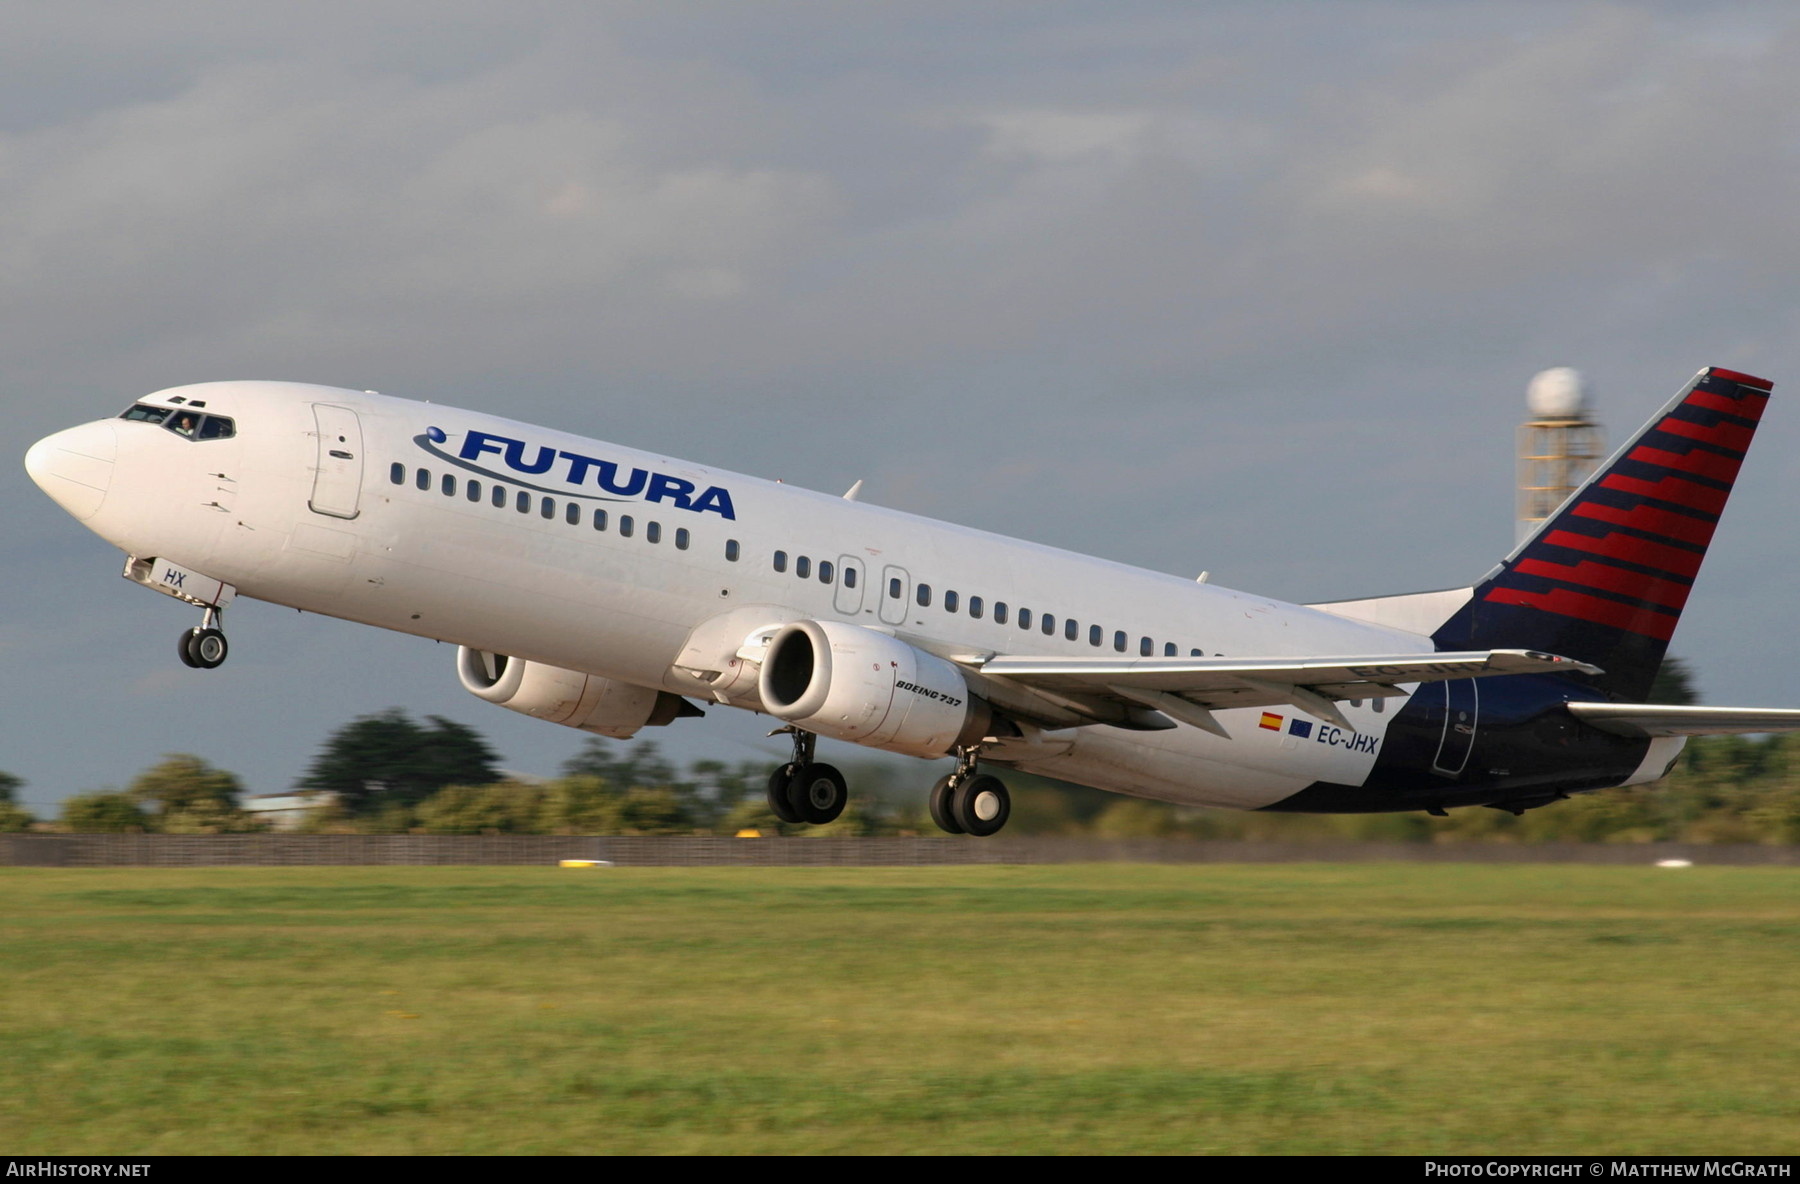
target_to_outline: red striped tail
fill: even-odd
[[[1766,380],[1715,367],[1703,371],[1579,489],[1477,589],[1471,602],[1436,635],[1440,646],[1534,648],[1593,662],[1607,671],[1598,684],[1622,698],[1637,699],[1647,693],[1677,623],[1772,389]]]

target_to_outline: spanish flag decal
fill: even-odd
[[[1280,731],[1283,720],[1283,716],[1277,714],[1265,712],[1260,715],[1259,728]]]

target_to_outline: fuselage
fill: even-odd
[[[256,599],[681,695],[752,707],[697,676],[683,652],[716,635],[731,640],[791,620],[843,621],[890,634],[933,654],[1212,656],[1432,653],[1429,623],[1409,628],[1244,593],[480,413],[375,394],[292,383],[224,382],[174,388],[138,401],[155,411],[82,425],[38,443],[28,462],[37,481],[89,528],[131,556],[164,558]],[[1435,705],[1401,696],[1340,703],[1351,726],[1287,727],[1295,711],[1221,711],[1229,738],[1188,726],[1153,732],[1095,724],[994,748],[990,759],[1101,788],[1181,803],[1265,809],[1316,786],[1368,788],[1385,744],[1416,748],[1423,792],[1490,785],[1516,775],[1478,749],[1474,715],[1459,738],[1454,697],[1434,683]],[[1601,762],[1583,774],[1592,785],[1634,780],[1653,762],[1642,746],[1585,735]],[[1554,679],[1509,679],[1517,728],[1531,729],[1571,691]],[[1433,769],[1460,746],[1461,765]],[[1415,808],[1418,801],[1344,808]],[[1567,754],[1572,737],[1551,738]]]

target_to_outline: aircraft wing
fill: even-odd
[[[1571,702],[1566,706],[1576,717],[1600,730],[1633,737],[1663,737],[1777,732],[1800,730],[1800,710],[1579,702]]]
[[[1076,708],[1097,698],[1147,709],[1223,736],[1228,735],[1211,715],[1211,710],[1288,704],[1350,730],[1356,730],[1335,706],[1335,700],[1385,697],[1405,693],[1397,689],[1402,684],[1527,673],[1601,673],[1597,667],[1555,655],[1522,649],[1444,653],[1260,659],[1154,658],[1122,659],[1103,657],[1054,658],[999,656],[974,664],[984,678],[1020,685],[1061,705]]]

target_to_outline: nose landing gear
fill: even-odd
[[[227,639],[219,627],[220,617],[218,609],[208,607],[205,612],[202,625],[183,632],[178,639],[178,655],[183,663],[191,668],[212,669],[224,664],[229,651]]]

